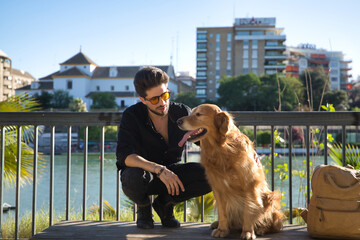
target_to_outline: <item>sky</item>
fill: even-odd
[[[60,64],[81,51],[99,66],[165,65],[172,63],[176,72],[185,71],[196,73],[196,27],[221,27],[232,26],[235,18],[258,17],[276,17],[276,28],[283,28],[287,46],[297,46],[302,43],[315,44],[317,48],[322,48],[332,51],[343,51],[346,60],[352,60],[351,66],[353,79],[357,79],[360,74],[360,13],[360,1],[356,0],[270,0],[126,0],[0,0],[0,49],[11,58],[13,68],[27,71],[37,79],[43,77],[59,70]]]

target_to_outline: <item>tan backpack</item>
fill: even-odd
[[[325,165],[320,165],[315,168],[311,182],[312,192],[312,196],[307,210],[306,210],[301,214],[307,224],[308,233],[313,237],[324,238],[347,239],[360,239],[360,170],[356,170],[351,166],[349,165],[345,167]]]

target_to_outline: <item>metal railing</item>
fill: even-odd
[[[88,126],[101,126],[100,141],[100,174],[99,205],[99,220],[103,221],[103,201],[105,137],[104,136],[104,126],[119,126],[122,114],[109,112],[103,113],[80,113],[58,112],[0,112],[1,145],[0,150],[0,226],[3,227],[3,198],[4,176],[5,150],[5,140],[6,126],[17,126],[17,164],[16,187],[15,232],[15,239],[19,239],[20,203],[20,185],[21,151],[22,127],[27,125],[34,126],[34,149],[33,176],[32,221],[32,235],[36,235],[36,212],[37,186],[36,182],[38,170],[38,127],[43,125],[50,126],[51,137],[50,142],[50,161],[49,226],[53,225],[54,207],[54,170],[55,166],[54,162],[55,148],[55,128],[58,126],[67,126],[67,160],[66,183],[66,220],[69,220],[70,210],[71,154],[72,127],[77,126],[84,126],[84,142],[83,157],[84,161],[83,170],[83,206],[82,219],[86,220],[87,173],[88,151]],[[305,133],[306,155],[306,172],[310,173],[310,126],[322,126],[324,130],[324,135],[327,136],[329,126],[340,126],[342,130],[342,153],[343,165],[345,164],[346,148],[345,149],[347,127],[356,126],[360,126],[360,112],[231,112],[236,123],[243,126],[253,126],[254,134],[254,139],[256,142],[257,130],[264,125],[271,129],[271,188],[275,189],[274,170],[275,145],[274,136],[275,127],[281,126],[287,128],[289,133],[289,142],[288,146],[289,162],[289,220],[292,225],[292,150],[293,152],[291,132],[293,126],[304,126],[306,129]],[[120,186],[119,173],[118,171],[116,189],[116,219],[120,221]],[[307,194],[307,202],[310,202],[310,174],[306,174]],[[324,152],[327,153],[327,138],[324,137],[323,141],[324,145]],[[324,153],[324,163],[328,164],[328,155]],[[186,221],[186,208],[184,211],[184,221]],[[204,221],[203,210],[201,216],[201,221]],[[0,227],[0,239],[2,234]],[[202,199],[202,210],[204,209]]]

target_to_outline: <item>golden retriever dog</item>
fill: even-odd
[[[241,239],[256,239],[256,234],[261,235],[271,232],[279,232],[282,228],[282,223],[283,215],[280,211],[280,200],[281,196],[279,192],[269,190],[263,169],[252,143],[247,136],[241,133],[234,123],[232,116],[215,105],[209,104],[203,104],[193,109],[191,115],[180,118],[177,122],[180,129],[188,131],[178,145],[182,145],[187,141],[193,142],[200,141],[201,153],[201,162],[205,169],[208,181],[212,188],[216,202],[218,213],[218,220],[211,225],[213,237],[225,237],[229,235],[231,229],[237,229],[242,230]]]

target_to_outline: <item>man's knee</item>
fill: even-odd
[[[146,195],[149,182],[150,182],[152,177],[154,177],[150,173],[139,168],[127,168],[123,170],[122,169],[121,177],[122,189],[126,196],[127,196],[133,201],[137,203],[141,203],[142,202],[147,201]]]

